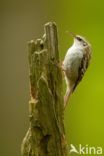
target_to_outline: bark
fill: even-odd
[[[29,114],[30,124],[29,129],[26,135],[23,140],[22,144],[21,149],[22,156],[66,156],[68,155],[67,148],[67,144],[65,139],[64,124],[63,122],[64,116],[63,91],[62,84],[62,72],[59,63],[59,53],[58,48],[57,29],[56,24],[52,22],[46,23],[44,28],[45,33],[42,38],[43,39],[38,39],[35,41],[31,41],[28,43],[29,51],[29,58],[30,80],[30,92],[31,98],[29,104]]]

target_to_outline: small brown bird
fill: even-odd
[[[86,70],[87,70],[91,56],[91,46],[87,40],[85,38],[78,35],[74,35],[72,32],[71,35],[74,39],[74,43],[73,44],[68,50],[65,56],[63,63],[63,67],[62,67],[65,74],[65,78],[67,87],[65,96],[64,97],[64,102],[65,108],[67,104],[70,96],[72,94],[76,87],[82,79],[84,75]]]

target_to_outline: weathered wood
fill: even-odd
[[[31,99],[29,103],[29,110],[30,126],[28,131],[23,141],[21,149],[22,153],[22,156],[67,156],[67,151],[65,137],[64,132],[63,115],[64,109],[62,89],[62,73],[60,67],[58,66],[59,62],[58,42],[57,35],[57,28],[55,23],[50,22],[45,25],[45,33],[42,39],[38,39],[34,42],[35,41],[30,41],[28,45],[29,49],[29,57],[30,79],[30,93]]]

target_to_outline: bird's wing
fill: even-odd
[[[75,83],[73,90],[74,91],[76,87],[82,79],[84,75],[84,74],[87,69],[88,68],[91,56],[91,53],[87,53],[89,52],[87,50],[86,52],[83,56],[80,66],[78,72],[78,77]]]

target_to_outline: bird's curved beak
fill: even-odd
[[[67,31],[65,32],[71,36],[71,37],[76,38],[76,35],[72,32]]]
[[[70,36],[74,38],[76,38],[76,35],[72,32],[70,32]]]

